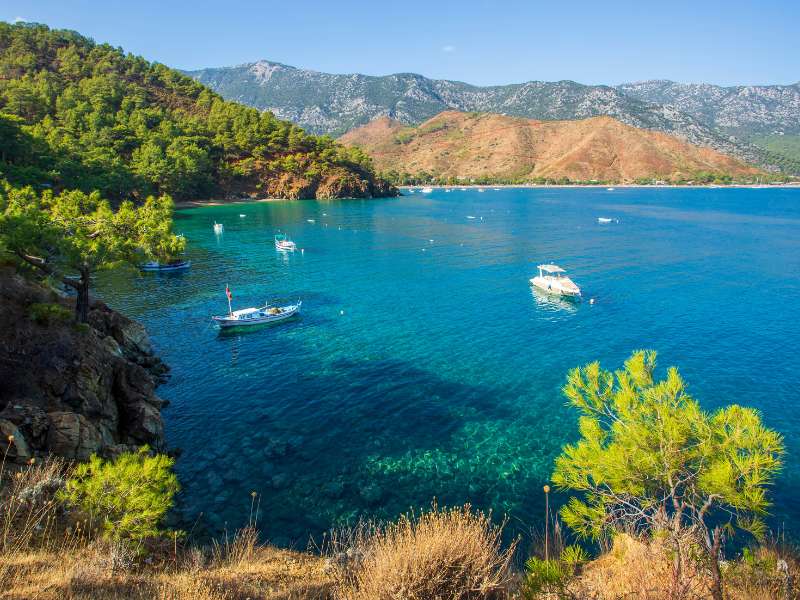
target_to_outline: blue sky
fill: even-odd
[[[657,78],[723,84],[793,83],[800,80],[800,0],[655,2],[642,1],[475,1],[469,2],[312,0],[243,2],[148,0],[126,1],[0,0],[0,20],[22,19],[70,29],[174,67],[187,69],[238,64],[263,58],[327,72],[357,72],[380,75],[396,72],[417,72],[431,77],[455,79],[483,85],[526,81],[570,79],[584,83],[616,83]]]

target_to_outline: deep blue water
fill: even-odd
[[[387,200],[260,203],[181,210],[177,215],[177,230],[186,234],[192,269],[186,274],[133,276],[115,272],[100,283],[106,301],[147,325],[159,353],[172,368],[172,379],[158,391],[172,403],[164,412],[169,443],[184,450],[177,467],[183,485],[180,506],[190,523],[203,511],[199,526],[235,528],[247,523],[252,490],[261,494],[261,526],[266,537],[277,543],[304,546],[309,536],[363,516],[392,517],[413,507],[467,502],[509,516],[513,527],[537,526],[543,503],[541,491],[562,444],[576,438],[576,416],[559,392],[569,368],[597,359],[613,370],[636,348],[656,348],[660,366],[678,365],[693,395],[708,409],[736,402],[760,408],[767,423],[787,436],[787,467],[775,491],[774,527],[800,522],[798,463],[800,343],[800,190],[741,189],[489,189],[485,192],[440,190]],[[303,315],[294,321],[239,334],[219,334],[210,324],[210,315],[227,312],[224,285],[229,284],[238,308],[275,300],[303,300]],[[555,303],[532,293],[527,280],[543,260],[563,265],[594,304]],[[285,257],[274,250],[272,235],[286,230],[304,251]],[[222,237],[212,234],[214,220],[226,225]],[[618,218],[620,223],[599,225],[597,216]]]

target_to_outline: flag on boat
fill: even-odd
[[[228,286],[227,284],[225,292],[228,299],[230,302],[232,299],[232,294]]]

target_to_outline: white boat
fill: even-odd
[[[163,264],[157,261],[151,261],[143,264],[139,267],[142,271],[155,272],[168,272],[188,269],[191,265],[191,261],[181,260],[178,260]]]
[[[530,284],[546,292],[569,298],[579,298],[581,295],[581,290],[570,278],[565,275],[566,271],[555,264],[542,264],[537,267],[539,271],[538,275],[530,279]]]
[[[217,234],[221,234],[224,232],[224,228],[223,224],[215,222],[213,226],[214,233]]]
[[[422,193],[431,193],[433,190],[433,188],[431,187],[423,187],[421,190]]]
[[[220,316],[213,316],[212,320],[218,324],[220,328],[226,328],[258,325],[277,322],[285,320],[299,313],[302,303],[299,299],[296,304],[283,306],[282,307],[266,305],[261,307],[255,307],[232,311],[228,315]]]
[[[286,234],[276,234],[274,237],[274,241],[275,247],[278,251],[287,252],[294,252],[296,249],[296,245],[294,241],[290,240]]]
[[[615,189],[614,187],[611,187],[607,188],[607,191],[614,191]]]
[[[598,217],[597,219],[598,223],[604,224],[606,223],[610,223],[614,220],[610,218],[600,217]]]
[[[479,192],[483,193],[484,191],[485,193],[485,189],[481,188],[479,188],[478,191]]]
[[[245,218],[247,216],[244,214],[239,214],[240,219],[241,218]]]
[[[307,219],[307,222],[313,224],[315,223],[315,219]]]
[[[476,219],[476,217],[472,215],[467,215],[466,217],[467,219],[472,220]]]

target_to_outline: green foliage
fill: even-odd
[[[546,560],[535,557],[531,557],[526,563],[526,572],[522,588],[524,597],[530,600],[537,598],[573,598],[569,590],[569,583],[575,576],[582,565],[588,561],[588,555],[580,546],[572,545],[565,547],[559,558]]]
[[[780,468],[784,445],[780,435],[764,426],[757,411],[734,405],[707,414],[688,393],[676,368],[670,368],[664,380],[655,381],[656,353],[652,351],[637,351],[625,363],[624,368],[613,373],[602,370],[597,361],[569,372],[564,392],[571,405],[580,411],[579,425],[581,440],[565,447],[557,459],[553,480],[561,489],[582,492],[582,498],[572,498],[561,510],[563,521],[581,536],[595,538],[615,527],[655,532],[660,529],[678,530],[687,527],[700,531],[709,549],[718,542],[718,527],[713,535],[709,534],[710,517],[729,519],[728,527],[736,526],[758,536],[764,532],[762,517],[769,507],[767,491]]]
[[[79,320],[85,322],[88,308],[88,287],[92,272],[126,262],[135,264],[145,258],[166,260],[179,254],[185,246],[185,239],[172,233],[172,201],[168,196],[147,198],[139,207],[128,201],[122,202],[115,211],[96,191],[88,194],[78,190],[66,191],[56,194],[50,189],[38,194],[32,187],[18,188],[0,180],[0,239],[4,248],[21,261],[50,276],[58,277],[64,284],[75,288],[78,293],[77,309]]]
[[[33,303],[28,308],[28,313],[31,319],[36,322],[43,325],[48,325],[67,322],[72,318],[72,312],[58,304],[50,303]]]
[[[124,453],[113,461],[105,461],[94,455],[90,458],[89,462],[78,465],[59,496],[61,500],[77,508],[86,515],[93,527],[97,527],[104,537],[117,541],[138,542],[161,533],[160,525],[166,513],[173,506],[173,498],[179,489],[177,478],[172,471],[174,460],[164,455],[150,456],[148,447],[143,447],[138,452]]]
[[[375,184],[371,163],[361,150],[347,149],[326,136],[311,136],[291,123],[276,119],[273,115],[227,101],[186,76],[157,63],[151,63],[106,44],[98,44],[71,31],[52,30],[42,25],[0,23],[0,176],[15,184],[99,192],[111,201],[167,194],[177,199],[210,197],[215,194],[259,190],[288,170],[318,184],[327,173],[347,171]]]

